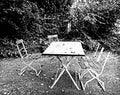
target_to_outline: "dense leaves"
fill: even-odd
[[[15,44],[16,39],[22,39],[26,42],[27,48],[35,48],[36,50],[36,47],[41,49],[40,38],[44,41],[48,40],[47,39],[47,35],[54,34],[58,34],[59,38],[66,40],[79,40],[83,41],[84,47],[85,49],[90,50],[94,50],[94,47],[97,43],[98,42],[109,49],[113,51],[116,51],[115,47],[119,47],[119,41],[116,40],[120,37],[114,33],[118,31],[118,29],[115,25],[115,24],[120,17],[120,1],[118,0],[34,0],[10,0],[4,1],[6,0],[1,0],[0,3],[0,17],[1,33],[0,37],[1,41],[0,43],[2,48],[5,48],[0,50],[2,56],[7,54],[8,55],[6,48],[9,47],[3,45],[4,41],[8,41],[7,43],[11,44],[11,48],[14,50],[8,49],[9,53],[11,54],[11,51],[15,53],[16,52],[15,48],[17,47],[12,48],[12,47],[14,43],[14,47],[16,43]],[[67,33],[67,25],[69,21],[71,24],[71,31]],[[46,47],[45,43],[42,47],[42,49]],[[5,49],[4,53],[3,55],[3,51]],[[108,39],[111,38],[110,40]]]
[[[114,42],[114,46],[120,44],[113,39],[112,39],[114,36],[117,40],[119,38],[118,35],[114,35],[116,34],[112,31],[115,26],[115,24],[116,20],[120,18],[119,13],[120,15],[120,5],[119,7],[120,1],[118,0],[87,0],[74,0],[74,4],[73,2],[70,12],[71,16],[75,19],[73,19],[78,30],[77,33],[86,34],[84,35],[88,38],[89,36],[92,40],[96,40],[100,42],[103,46],[104,46],[108,45],[106,46],[110,49],[114,49],[109,47],[111,47],[110,43],[111,44],[112,43],[113,44]],[[111,42],[107,41],[109,40],[110,37],[111,39]],[[84,41],[85,41],[85,39],[81,39]],[[76,31],[75,32],[76,34]]]

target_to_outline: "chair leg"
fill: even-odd
[[[86,88],[87,84],[96,78],[93,78],[91,79],[86,82],[84,87]]]
[[[84,84],[83,84],[81,75],[80,74],[79,72],[78,74],[80,82],[80,83],[82,90],[85,90]]]
[[[87,70],[83,71],[83,73],[81,74],[81,78],[83,78],[83,77],[87,72],[88,74],[88,70]]]
[[[98,77],[97,80],[99,85],[102,89],[104,92],[106,90],[105,87],[103,80],[102,82]]]
[[[57,69],[57,71],[55,75],[55,81],[57,79],[59,71],[59,69]]]
[[[25,70],[21,70],[20,73],[20,77],[25,71]]]
[[[26,68],[28,67],[26,66],[20,70],[20,76],[24,73]]]
[[[99,85],[103,90],[103,91],[107,90],[105,88],[104,82],[99,79],[99,76],[95,76],[93,75],[92,74],[93,78],[89,80],[85,83],[85,89],[87,85],[87,84],[93,80],[96,79]],[[90,74],[91,74],[91,73],[90,72]]]
[[[41,72],[41,70],[36,74],[38,77]]]

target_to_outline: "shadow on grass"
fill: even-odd
[[[71,80],[67,73],[65,71],[63,75],[54,87],[53,89],[50,89],[50,87],[53,83],[54,82],[53,78],[56,71],[56,65],[53,64],[51,65],[49,61],[50,60],[44,61],[40,61],[39,63],[42,62],[42,64],[46,64],[47,65],[43,68],[43,72],[38,76],[36,76],[35,72],[31,70],[26,70],[24,74],[21,77],[18,73],[18,68],[21,68],[22,62],[21,64],[20,60],[15,59],[14,61],[12,60],[5,60],[0,64],[2,64],[0,68],[0,95],[120,95],[120,89],[119,91],[120,86],[120,82],[117,81],[119,80],[116,80],[120,78],[120,71],[119,73],[120,67],[117,71],[116,67],[120,66],[119,64],[116,64],[119,62],[116,57],[115,58],[112,54],[106,66],[102,76],[101,77],[105,83],[105,84],[107,91],[105,92],[101,91],[100,87],[94,82],[89,83],[86,89],[86,91],[81,91],[83,90],[78,91]],[[71,72],[72,76],[75,77],[73,72]],[[54,63],[57,64],[56,63],[55,59],[53,63]],[[118,78],[117,77],[116,75],[118,75]],[[37,68],[38,65],[36,65]]]
[[[33,71],[26,71],[25,74],[18,79],[15,79],[11,81],[2,81],[2,83],[0,83],[0,95],[84,95],[86,94],[82,91],[78,91],[75,87],[67,74],[65,72],[53,89],[50,89],[50,87],[54,81],[53,79],[52,81],[52,77],[53,76],[49,77],[44,76],[44,72],[42,72],[40,76],[36,76]]]

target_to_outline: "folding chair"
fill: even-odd
[[[21,58],[23,62],[26,66],[21,69],[20,74],[21,75],[24,73],[26,68],[29,67],[34,70],[37,76],[39,75],[41,71],[37,72],[37,70],[33,67],[31,66],[32,64],[35,60],[33,60],[28,64],[26,63],[24,59],[28,58],[29,56],[29,54],[28,54],[24,44],[24,42],[21,38],[21,40],[17,40],[16,43],[17,48]],[[31,55],[31,54],[30,53],[30,55]]]
[[[49,44],[50,43],[54,41],[59,41],[58,36],[59,35],[48,35]]]
[[[16,41],[17,47],[19,53],[21,58],[23,59],[24,57],[28,57],[28,54],[24,44],[22,39]]]
[[[100,44],[98,42],[97,48],[94,54],[92,57],[86,56],[87,60],[90,60],[92,64],[88,64],[91,65],[91,66],[94,65],[94,67],[97,67],[98,68],[99,67],[98,64],[95,63],[99,63],[99,61],[100,61],[102,54],[104,50],[104,47],[100,47]],[[97,54],[100,48],[100,52],[97,57]],[[98,58],[96,59],[96,57]],[[96,59],[96,60],[95,59]],[[96,62],[95,62],[96,61]]]
[[[98,42],[96,50],[93,56],[94,57],[95,57],[97,53],[100,46],[100,44]]]
[[[68,34],[71,30],[71,22],[69,22],[67,26],[67,32]]]
[[[104,48],[103,46],[98,56],[97,61],[98,62],[99,62],[104,49]]]
[[[50,45],[50,43],[55,41],[59,41],[58,35],[56,34],[54,35],[49,35],[47,36],[49,43]],[[56,79],[58,75],[59,70],[58,68],[56,75],[55,74],[55,79]],[[55,58],[54,57],[52,58],[51,59],[51,60]]]
[[[58,81],[65,71],[67,72],[70,78],[78,90],[80,90],[77,84],[68,70],[69,65],[70,65],[72,58],[73,60],[73,55],[70,60],[67,60],[67,65],[63,64],[61,59],[57,56],[57,57],[61,63],[63,67],[62,71],[61,72],[57,78],[55,80],[52,86],[51,85],[51,90],[53,88]]]
[[[93,77],[84,84],[83,84],[82,80],[81,83],[84,91],[88,83],[95,79],[96,79],[101,88],[105,91],[106,90],[105,87],[104,83],[101,79],[100,81],[100,77],[99,79],[100,75],[102,75],[103,72],[106,64],[109,56],[110,55],[110,51],[107,55],[107,56],[100,72],[101,73],[98,73],[90,67],[86,69],[85,70],[79,77],[80,81],[82,77],[83,78],[84,75],[88,73]]]
[[[98,63],[100,59],[104,49],[104,47],[101,47],[101,49],[97,59],[97,61]],[[98,42],[97,47],[97,48],[93,56],[93,57],[97,57],[97,54],[100,48],[100,44]]]

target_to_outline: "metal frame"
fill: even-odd
[[[58,81],[65,71],[66,71],[74,84],[79,91],[80,89],[75,81],[70,73],[68,69],[68,65],[69,66],[71,62],[74,57],[72,56],[70,60],[69,61],[66,57],[67,61],[67,65],[63,64],[63,63],[59,56],[56,56],[59,60],[61,64],[63,67],[62,71],[61,72],[57,78],[52,85],[51,88],[52,89]]]
[[[18,45],[16,45],[21,58],[27,57],[28,55],[27,51],[24,44],[22,38],[21,40],[17,40],[16,43]],[[24,51],[25,54],[23,55],[21,51],[21,50],[25,50]],[[20,43],[22,46],[22,48],[19,47]]]
[[[52,42],[55,41],[59,41],[58,36],[59,35],[49,35],[47,36],[50,44]]]
[[[85,56],[85,54],[83,50],[82,46],[80,42],[74,42],[76,43],[72,42],[73,43],[66,41],[67,42],[63,41],[64,42],[60,41],[62,42],[52,42],[48,48],[43,52],[43,55],[49,55],[54,56],[59,60],[61,65],[60,66],[61,70],[60,68],[60,72],[58,76],[59,77],[55,76],[57,77],[50,88],[52,89],[56,84],[59,80],[61,76],[62,76],[65,71],[66,71],[73,83],[78,90],[80,90],[78,83],[77,85],[78,74],[76,69],[75,72],[75,80],[70,73],[69,68],[68,70],[69,65],[73,62],[71,62],[73,58],[74,59],[76,57],[81,57]],[[65,57],[66,59],[64,60],[66,60],[64,64],[64,62],[61,58],[61,57]],[[75,62],[73,63],[78,64],[76,65],[80,67],[77,68],[81,68],[80,65],[77,63],[79,62]],[[75,45],[79,48],[74,47]],[[68,58],[70,55],[70,59]],[[57,73],[58,75],[58,72]]]
[[[32,62],[33,64],[35,60],[32,61],[28,64],[26,63],[24,59],[27,58],[28,58],[29,54],[28,54],[24,44],[24,42],[21,38],[21,40],[17,40],[16,43],[18,45],[16,45],[19,53],[22,60],[22,61],[26,66],[21,69],[20,71],[20,75],[22,75],[25,71],[26,68],[29,67],[33,70],[34,70],[37,76],[40,74],[41,70],[38,72],[37,71],[34,67],[31,66]],[[22,52],[22,49],[25,53],[26,54],[22,54],[21,50]],[[23,48],[20,48],[20,44],[21,46]]]
[[[107,56],[101,70],[100,73],[98,73],[90,67],[90,68],[85,69],[85,71],[81,74],[83,75],[79,75],[79,79],[81,80],[81,77],[82,79],[85,74],[90,73],[90,74],[93,78],[89,80],[84,84],[83,84],[82,80],[81,83],[84,91],[88,83],[95,79],[96,79],[100,86],[104,91],[106,90],[105,87],[104,83],[101,79],[100,81],[100,77],[99,79],[100,76],[103,72],[106,64],[109,56],[110,55],[110,51],[107,55]]]
[[[99,42],[96,50],[92,58],[88,56],[86,56],[87,58],[88,59],[92,62],[95,67],[99,68],[98,64],[95,63],[98,63],[99,63],[100,60],[103,52],[104,51],[104,47],[103,46],[100,50],[100,54],[99,52],[98,57],[97,56],[98,49],[100,48],[100,45]],[[96,56],[97,58],[96,62],[94,62],[96,61],[92,59],[95,58]]]
[[[49,43],[49,44],[54,41],[59,41],[57,33],[56,35],[49,35],[47,36]],[[55,79],[56,79],[58,75],[59,70],[58,68],[56,75],[55,74]],[[55,58],[53,57],[52,57],[51,60]]]

